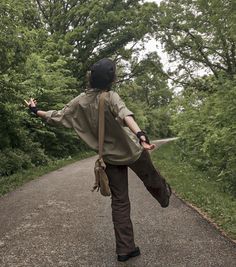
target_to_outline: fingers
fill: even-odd
[[[25,104],[26,104],[28,107],[30,103],[24,99]]]
[[[33,98],[29,98],[31,99],[28,101],[27,101],[24,99],[25,104],[28,106],[33,106],[33,107],[37,105],[37,100]]]
[[[153,150],[156,146],[153,144],[150,145],[150,150]]]

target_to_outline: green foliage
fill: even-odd
[[[225,72],[231,77],[236,74],[236,60],[235,55],[236,32],[235,28],[236,22],[235,10],[236,6],[235,1],[213,0],[206,1],[198,0],[167,0],[162,2],[156,14],[156,19],[153,28],[155,32],[155,36],[163,43],[172,60],[178,67],[176,70],[176,80],[186,83],[187,78],[193,79],[193,73],[203,68],[209,72],[213,73],[217,78],[220,72]]]
[[[170,137],[172,134],[170,127],[170,113],[167,106],[171,102],[173,93],[168,87],[167,76],[164,71],[158,55],[154,52],[149,54],[140,61],[135,57],[131,62],[131,67],[134,78],[125,83],[120,84],[117,89],[124,100],[125,100],[126,104],[135,115],[136,120],[141,128],[147,131],[148,134],[154,138]],[[123,80],[127,80],[125,76]]]
[[[157,109],[161,107],[165,106],[169,104],[172,98],[172,93],[168,86],[167,80],[168,78],[165,72],[163,71],[163,67],[161,63],[158,54],[155,52],[150,53],[144,58],[139,62],[136,61],[132,62],[133,68],[136,69],[137,75],[135,78],[135,82],[139,88],[133,93],[133,97],[143,101],[152,109]]]
[[[169,108],[166,106],[165,106],[158,109],[149,109],[146,114],[147,120],[147,125],[145,128],[145,129],[154,139],[158,138],[162,138],[171,137],[173,134],[170,127],[171,116],[170,115]]]
[[[224,189],[231,193],[236,194],[236,157],[235,120],[236,112],[235,108],[236,42],[236,30],[235,1],[214,0],[206,1],[198,0],[194,1],[184,0],[167,0],[162,2],[157,9],[156,17],[153,23],[153,34],[164,46],[174,66],[168,73],[169,77],[182,87],[182,91],[172,104],[170,110],[172,114],[172,130],[180,136],[179,142],[181,149],[181,157],[206,174],[206,179],[219,182]],[[199,74],[204,73],[204,77],[198,78]]]
[[[31,160],[29,156],[22,151],[18,149],[5,149],[7,150],[3,150],[0,154],[1,161],[0,162],[0,176],[3,176],[10,175],[16,172],[17,171],[31,167],[32,167]]]
[[[11,0],[3,0],[0,4],[0,63],[0,70],[1,74],[5,73],[6,74],[13,69],[17,71],[21,69],[25,61],[27,56],[30,52],[32,48],[32,44],[34,41],[35,35],[40,23],[35,6],[32,1],[28,1],[24,0],[23,1]]]
[[[119,92],[123,99],[124,99],[127,106],[135,115],[135,119],[141,129],[145,130],[150,136],[154,139],[165,137],[169,137],[173,134],[170,128],[170,113],[167,106],[156,108],[151,108],[146,102],[142,101],[141,97],[134,100],[134,95],[133,91],[137,89],[138,90],[142,91],[142,88],[137,87],[135,83],[133,84],[129,83],[128,85],[120,87]],[[128,90],[127,87],[132,88],[132,90]]]
[[[206,213],[212,219],[216,222],[218,226],[228,234],[231,238],[236,239],[236,198],[229,194],[222,191],[222,182],[206,179],[206,174],[200,170],[196,169],[193,165],[182,160],[181,155],[182,143],[171,142],[162,146],[151,154],[154,162],[158,167],[162,174],[168,181],[177,194],[183,199],[193,204]]]
[[[180,137],[179,141],[181,145],[184,157],[186,158],[195,166],[206,172],[209,178],[222,183],[225,189],[236,194],[236,182],[235,178],[236,174],[236,130],[234,117],[236,117],[236,81],[228,80],[227,79],[223,81],[224,86],[222,89],[222,80],[218,82],[218,90],[210,95],[204,94],[205,93],[188,92],[182,95],[178,101],[177,108],[181,107],[181,111],[177,112],[173,117],[173,127]]]
[[[27,75],[22,83],[26,89],[28,87],[27,98],[31,97],[32,95],[37,96],[37,100],[39,103],[39,107],[43,110],[58,110],[64,107],[65,104],[78,94],[77,83],[76,79],[72,76],[71,72],[67,68],[66,58],[62,56],[51,56],[50,54],[46,54],[47,48],[46,46],[43,54],[39,55],[33,52],[28,58],[25,65],[25,71]],[[31,120],[28,120],[28,127],[32,128],[31,136],[34,140],[40,142],[41,146],[45,151],[48,156],[56,158],[62,158],[71,155],[73,155],[82,150],[86,147],[79,143],[78,139],[72,131],[61,129],[56,129],[47,125],[42,121],[33,117]]]
[[[51,131],[44,128],[44,124],[39,120],[28,115],[23,105],[23,100],[33,96],[39,96],[40,100],[44,99],[44,105],[50,103],[53,109],[62,102],[66,103],[75,93],[76,79],[72,77],[69,71],[65,68],[66,60],[60,55],[50,55],[49,50],[50,46],[50,42],[42,43],[47,40],[46,33],[40,26],[36,9],[33,2],[23,1],[6,1],[1,2],[0,14],[1,34],[0,40],[1,46],[0,85],[0,136],[1,140],[0,149],[0,159],[1,163],[0,172],[0,176],[9,175],[23,169],[48,163],[50,154],[50,146],[44,147],[45,136],[50,135]],[[63,144],[54,156],[61,157],[68,153],[69,148],[65,151]],[[39,135],[35,134],[41,130],[44,134]],[[72,149],[72,153],[78,152],[76,149]],[[57,140],[60,144],[60,138],[65,138],[60,136]],[[64,145],[68,147],[68,143]]]
[[[80,85],[84,86],[86,82],[86,73],[92,63],[103,57],[122,57],[127,60],[131,59],[134,48],[128,48],[126,45],[131,42],[137,42],[143,39],[147,33],[151,32],[151,18],[154,18],[156,5],[155,3],[146,3],[144,4],[137,0],[125,1],[127,0],[103,0],[81,1],[68,0],[56,1],[45,1],[37,0],[38,7],[41,12],[42,19],[50,32],[59,52],[70,59],[70,68],[75,76],[79,78]]]

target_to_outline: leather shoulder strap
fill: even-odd
[[[105,124],[104,111],[104,107],[105,97],[107,93],[108,92],[103,92],[100,94],[99,105],[99,121],[98,134],[99,152],[99,159],[103,158],[102,157],[104,141],[105,129]]]

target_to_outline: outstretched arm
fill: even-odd
[[[69,115],[71,111],[71,107],[69,108],[70,103],[73,101],[73,100],[69,103],[61,110],[56,111],[58,110],[43,111],[38,109],[36,105],[37,105],[37,102],[32,98],[28,101],[24,100],[27,106],[29,107],[30,111],[34,113],[38,116],[45,119],[50,124],[57,126],[63,126],[68,128],[72,128],[71,120]]]

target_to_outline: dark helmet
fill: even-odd
[[[90,68],[91,72],[90,80],[90,84],[92,88],[103,89],[108,89],[110,88],[112,83],[115,79],[116,66],[114,62],[111,60],[107,58],[103,58],[97,62]]]

